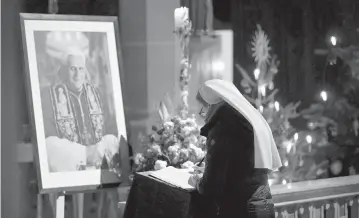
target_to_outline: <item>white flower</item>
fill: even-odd
[[[191,132],[196,132],[197,128],[195,128],[192,126],[188,126],[188,130]]]
[[[157,170],[163,169],[167,167],[167,162],[165,161],[159,160],[158,159],[155,163],[154,169]]]
[[[177,144],[173,145],[168,147],[168,152],[172,154],[176,153],[178,151],[179,147],[179,145]]]
[[[179,121],[181,120],[179,116],[176,116],[172,118],[171,121],[175,123],[181,122]]]
[[[170,130],[174,128],[174,123],[171,121],[167,121],[169,122],[165,122],[164,125],[165,130]]]
[[[158,144],[155,144],[151,146],[151,150],[153,153],[158,155],[162,153],[161,148]]]
[[[188,118],[186,121],[188,125],[195,126],[197,125],[196,122],[195,118]]]
[[[204,157],[205,153],[202,149],[193,144],[191,144],[190,143],[189,148],[191,151],[191,153],[193,157],[195,160],[200,159],[202,159]]]
[[[137,153],[134,157],[133,159],[136,165],[138,165],[145,159],[141,153]]]
[[[196,147],[191,148],[191,149],[193,152],[196,159],[201,159],[205,156],[205,152],[200,148],[195,146]]]
[[[181,126],[186,124],[186,120],[179,120],[179,123]]]
[[[179,7],[181,8],[176,8],[174,12],[175,28],[176,29],[180,28],[184,28],[185,26],[189,21],[189,12],[188,8],[184,7]]]
[[[197,144],[197,140],[198,142],[196,135],[192,134],[189,135],[184,138],[184,143],[193,144]]]
[[[193,168],[194,164],[194,163],[190,161],[187,161],[181,165],[182,168],[187,169]]]
[[[177,164],[178,163],[180,159],[180,155],[177,153],[175,153],[173,159],[172,157],[172,162],[173,164]]]
[[[188,159],[189,157],[190,151],[188,149],[184,148],[185,149],[181,149],[180,152],[180,157],[183,159]]]
[[[195,149],[196,147],[196,145],[195,145],[191,143],[190,143],[188,147],[190,149]]]
[[[206,137],[203,136],[199,136],[198,139],[198,144],[203,145],[205,145],[207,140]]]
[[[191,133],[192,129],[191,127],[187,126],[186,126],[182,128],[181,131],[185,136],[189,135]]]
[[[192,134],[188,136],[184,139],[185,144],[186,143],[193,144],[197,144],[198,142],[197,136],[193,134]]]

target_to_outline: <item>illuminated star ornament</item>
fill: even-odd
[[[271,48],[269,45],[269,41],[268,37],[264,31],[262,29],[260,25],[257,25],[257,29],[255,32],[253,38],[252,36],[252,41],[251,43],[253,47],[252,48],[252,56],[256,62],[260,65],[264,63],[269,63],[269,60],[271,56],[270,54]]]

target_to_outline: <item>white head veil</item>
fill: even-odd
[[[246,118],[250,122],[253,127],[254,131],[254,144],[255,168],[264,168],[272,170],[277,170],[282,165],[278,151],[273,137],[272,132],[268,124],[260,112],[250,104],[234,85],[233,83],[218,79],[214,79],[206,81],[202,87],[200,88],[199,92],[204,101],[205,101],[209,104],[216,104],[224,100],[234,108]]]

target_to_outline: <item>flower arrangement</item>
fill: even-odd
[[[142,153],[137,153],[134,158],[135,167],[134,171],[146,171],[163,169],[168,166],[172,166],[178,168],[190,169],[205,156],[205,137],[199,136],[199,127],[196,122],[194,116],[185,118],[177,115],[167,119],[162,119],[163,121],[161,125],[157,126],[153,126],[152,131],[153,131],[149,136],[142,138],[142,143],[144,150]]]
[[[176,9],[174,13],[175,21],[175,28],[174,32],[180,40],[182,55],[181,59],[180,86],[181,91],[180,94],[181,100],[179,109],[176,113],[168,110],[166,104],[162,101],[159,108],[159,113],[161,120],[161,125],[152,127],[152,133],[147,136],[142,138],[143,153],[137,153],[133,158],[134,162],[134,171],[144,171],[159,170],[171,166],[179,168],[191,169],[195,164],[203,159],[206,153],[205,148],[206,139],[200,135],[200,127],[196,122],[195,116],[188,113],[188,88],[190,76],[188,71],[190,67],[188,46],[191,33],[192,26],[188,16],[188,8],[182,7]]]

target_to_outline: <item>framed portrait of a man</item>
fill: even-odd
[[[123,101],[123,89],[121,84],[122,66],[117,18],[111,17],[63,15],[20,14],[21,19],[28,97],[34,136],[33,138],[39,175],[40,192],[44,193],[56,190],[63,191],[73,191],[96,188],[113,184],[119,184],[128,174],[128,149],[126,141],[127,137]]]

